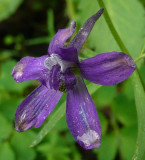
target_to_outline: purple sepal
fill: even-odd
[[[61,69],[59,65],[54,65],[51,70],[50,72],[49,83],[51,89],[53,89],[58,90],[61,84],[61,80],[62,82],[61,78],[61,74],[60,69]]]
[[[63,48],[64,46],[64,42],[65,44],[66,40],[70,38],[75,31],[76,23],[75,21],[72,21],[70,27],[65,29],[59,29],[58,31],[51,41],[49,45],[48,52],[49,56],[50,55],[53,53],[55,53],[56,55],[58,48]]]
[[[73,90],[69,90],[67,93],[66,115],[67,123],[72,135],[76,140],[84,149],[88,149],[99,148],[101,139],[101,129],[97,112],[94,104],[90,95],[89,94],[87,89],[81,77],[80,77],[78,78],[77,79],[77,83],[74,87]]]
[[[82,76],[88,80],[94,83],[107,86],[111,86],[119,83],[123,81],[128,78],[132,74],[136,67],[136,66],[132,58],[126,54],[121,52],[110,52],[108,53],[104,53],[97,55],[94,57],[81,61],[78,65],[80,69]]]
[[[61,59],[66,61],[71,62],[77,63],[78,61],[78,56],[77,49],[75,48],[59,48],[58,51],[57,55],[58,54],[61,58]]]
[[[17,109],[15,116],[15,126],[17,131],[21,132],[27,130],[33,126],[37,128],[40,127],[47,117],[53,110],[60,98],[61,98],[62,94],[61,92],[49,89],[42,85],[41,85],[33,91],[19,106]]]
[[[64,75],[64,80],[67,91],[71,89],[73,89],[73,88],[76,83],[76,78],[74,74],[70,72],[69,68]]]
[[[68,47],[72,47],[76,48],[78,53],[79,53],[83,45],[90,33],[95,23],[99,18],[102,14],[104,10],[103,8],[101,9],[95,14],[88,19],[83,25],[77,34],[74,38],[70,43],[68,46]]]
[[[11,74],[16,82],[19,83],[25,81],[37,79],[41,78],[42,74],[49,71],[48,70],[44,65],[44,63],[45,59],[49,56],[35,57],[31,57],[27,56],[27,57],[22,58],[16,65],[13,69]]]

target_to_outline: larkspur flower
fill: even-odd
[[[15,122],[16,130],[20,132],[30,129],[33,125],[36,128],[40,127],[50,113],[51,113],[64,92],[67,91],[66,117],[67,123],[71,133],[78,143],[85,149],[99,148],[101,139],[101,127],[99,121],[98,115],[94,104],[88,91],[82,78],[84,78],[94,83],[102,85],[109,86],[117,84],[125,80],[132,74],[136,67],[134,62],[131,57],[124,53],[120,52],[115,52],[103,53],[91,58],[85,60],[79,61],[78,58],[78,54],[97,20],[103,12],[102,8],[98,12],[87,20],[68,46],[65,46],[64,43],[71,37],[75,30],[76,25],[74,21],[72,22],[70,27],[66,29],[60,29],[56,34],[50,43],[48,50],[48,54],[38,58],[30,57],[26,57],[22,58],[12,70],[12,75],[17,83],[29,80],[40,79],[41,85],[32,92],[19,106],[16,112],[15,117]]]

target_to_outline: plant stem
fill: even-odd
[[[75,18],[75,12],[74,5],[72,0],[66,0],[67,9],[67,13],[69,17],[70,20],[74,20]]]
[[[24,43],[27,45],[36,45],[46,43],[48,44],[51,40],[52,37],[44,36],[45,37],[32,38],[34,39],[29,39]]]
[[[145,38],[144,40],[141,51],[139,55],[140,56],[144,54],[145,48]]]
[[[139,56],[135,61],[135,63],[136,63],[140,60],[144,58],[145,58],[145,54],[140,54],[143,56]]]

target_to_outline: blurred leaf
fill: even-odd
[[[131,78],[128,79],[123,82],[123,87],[122,85],[123,92],[125,95],[129,100],[133,100],[134,98],[134,94],[133,87],[131,82]]]
[[[36,154],[34,150],[35,149],[29,148],[30,143],[34,137],[35,135],[32,131],[28,131],[23,133],[19,133],[15,131],[13,137],[11,139],[11,144],[16,154],[17,158],[17,160],[34,160],[36,156]]]
[[[68,155],[71,151],[69,147],[68,148],[66,141],[64,139],[63,140],[61,136],[59,136],[58,132],[54,131],[53,131],[49,133],[49,141],[47,144],[46,142],[41,145],[40,144],[37,148],[37,150],[40,152],[46,157],[47,157],[48,160],[53,160],[57,159],[62,160],[69,160],[69,155]]]
[[[15,156],[13,151],[8,143],[9,142],[3,142],[5,143],[1,143],[0,146],[0,159],[3,160],[15,160]]]
[[[120,132],[120,146],[122,157],[124,160],[131,160],[135,149],[135,146],[137,134],[137,128],[135,127],[125,127],[127,128],[123,128]]]
[[[98,91],[97,89],[97,93],[96,91],[92,96],[93,100],[95,103],[96,104],[103,106],[109,105],[112,101],[114,98],[116,94],[116,86],[108,86],[110,87],[106,86],[102,86]]]
[[[73,157],[71,160],[82,160],[81,156],[79,152],[75,146],[73,146],[75,145],[71,146],[71,153]]]
[[[14,37],[11,35],[7,35],[6,37],[5,35],[4,42],[6,45],[12,45],[10,44],[14,43]]]
[[[13,60],[9,60],[7,61],[3,63],[2,63],[1,67],[0,80],[0,89],[3,90],[1,89],[6,89],[8,91],[13,91],[22,92],[24,88],[26,88],[29,84],[30,86],[31,81],[23,82],[24,83],[19,83],[19,84],[14,81],[12,75],[11,77],[11,72],[13,68],[16,64],[17,63]]]
[[[8,120],[13,121],[15,116],[16,109],[20,103],[21,100],[19,99],[17,99],[13,97],[12,97],[8,99],[7,100],[0,104],[0,110],[5,116]]]
[[[52,9],[49,9],[47,12],[47,29],[51,37],[53,37],[55,35],[54,22],[54,14]]]
[[[102,142],[101,147],[97,150],[99,151],[95,151],[98,153],[98,160],[114,160],[117,153],[117,140],[116,135],[112,134],[109,134],[102,137]]]
[[[59,131],[64,131],[68,130],[68,127],[66,121],[66,116],[63,116],[58,122],[55,126],[55,130],[56,129]]]
[[[122,40],[123,40],[131,54],[134,58],[137,57],[142,45],[144,34],[144,23],[145,25],[144,16],[144,9],[143,7],[138,0],[128,0],[124,1],[120,0],[115,0],[107,1],[109,0],[104,0],[104,4],[105,3],[110,16],[113,23]],[[109,29],[107,25],[103,16],[101,16],[101,17],[97,22],[92,31],[89,38],[89,46],[97,50],[97,52],[108,52],[116,50],[116,51],[120,51],[120,50]],[[87,0],[80,0],[80,3],[78,9],[80,11],[77,18],[78,23],[79,23],[83,24],[87,18],[88,18],[99,10],[99,4],[98,6],[97,0],[92,0],[91,3]],[[136,27],[136,24],[138,24],[138,27]],[[85,9],[89,7],[89,9]],[[133,34],[133,39],[132,37]],[[138,42],[137,44],[135,43]]]
[[[0,142],[7,139],[10,135],[12,131],[12,127],[11,126],[8,122],[6,118],[0,113],[0,126],[1,124],[0,129]]]
[[[137,140],[135,153],[133,158],[135,159],[133,160],[138,160],[142,159],[143,156],[145,152],[145,91],[139,76],[137,72],[138,71],[135,71],[132,76],[132,81],[134,89],[135,99],[137,113],[138,123],[138,135]]]
[[[69,129],[68,129],[65,136],[66,140],[69,144],[71,146],[73,146],[76,142],[76,141],[70,132]]]
[[[140,69],[140,73],[142,77],[142,79],[145,85],[145,65],[143,65]]]
[[[3,102],[8,100],[9,98],[10,100],[10,95],[8,94],[6,90],[1,90],[0,93],[1,93],[0,96],[0,106],[2,102],[3,104]]]
[[[132,125],[137,124],[137,119],[136,110],[134,102],[135,101],[131,101],[127,99],[126,98],[124,95],[121,94],[117,96],[114,100],[111,107],[112,107],[112,109],[115,115],[120,122],[125,125]]]
[[[95,93],[101,86],[101,85],[96,84],[89,82],[89,85],[88,83],[87,88],[89,92],[91,95]]]
[[[24,0],[12,0],[14,1],[8,0],[0,0],[0,21],[5,20],[6,19],[14,13],[16,12],[14,11],[16,11],[23,1]]]
[[[108,125],[108,122],[106,118],[102,113],[103,112],[99,112],[98,110],[99,120],[101,125],[102,131],[102,135],[104,135],[106,133]]]
[[[0,55],[0,61],[3,61],[11,57],[11,52],[10,52],[6,50],[5,50],[1,52]]]

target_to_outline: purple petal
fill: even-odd
[[[94,104],[90,95],[89,94],[87,89],[81,77],[77,79],[77,83],[73,90],[69,90],[67,93],[67,98],[66,115],[68,126],[73,136],[80,145],[85,149],[99,148],[101,139],[101,129],[97,112]]]
[[[134,70],[135,70],[136,66],[132,58],[126,54],[121,52],[110,52],[108,53],[104,53],[97,55],[96,56],[82,61],[78,64],[83,77],[92,82],[98,84],[108,86],[114,85],[119,83],[130,77]]]
[[[63,48],[64,46],[65,41],[70,38],[75,31],[76,23],[73,21],[72,20],[70,27],[66,29],[59,29],[55,36],[53,38],[51,42],[50,43],[48,50],[48,54],[51,55],[53,53],[54,55],[54,53],[56,54],[57,53],[57,49],[59,48]]]
[[[77,34],[74,38],[70,43],[68,47],[72,47],[76,48],[78,53],[79,53],[83,45],[90,33],[95,23],[99,18],[102,14],[104,10],[103,8],[101,9],[95,14],[88,19],[81,28]]]
[[[20,132],[27,130],[33,126],[37,128],[38,126],[39,128],[50,113],[51,113],[62,95],[62,93],[61,92],[49,89],[42,85],[41,85],[33,91],[19,106],[16,112],[15,117],[15,122],[16,130]]]
[[[27,57],[22,58],[16,65],[13,69],[11,74],[14,78],[14,80],[18,83],[29,80],[32,80],[40,78],[42,73],[46,72],[47,71],[49,70],[44,66],[44,63],[45,59],[49,56],[35,57],[31,57],[27,56]]]
[[[59,65],[54,65],[51,70],[50,73],[49,82],[51,90],[52,89],[58,90],[61,84],[61,80],[62,82],[61,78],[61,74],[60,69],[61,69]]]
[[[64,60],[70,62],[78,62],[78,56],[77,49],[75,48],[59,48],[58,51],[58,53],[62,60]]]
[[[69,68],[64,75],[64,78],[65,86],[67,89],[67,91],[71,89],[73,89],[73,88],[76,83],[76,78],[74,74],[70,72]]]

